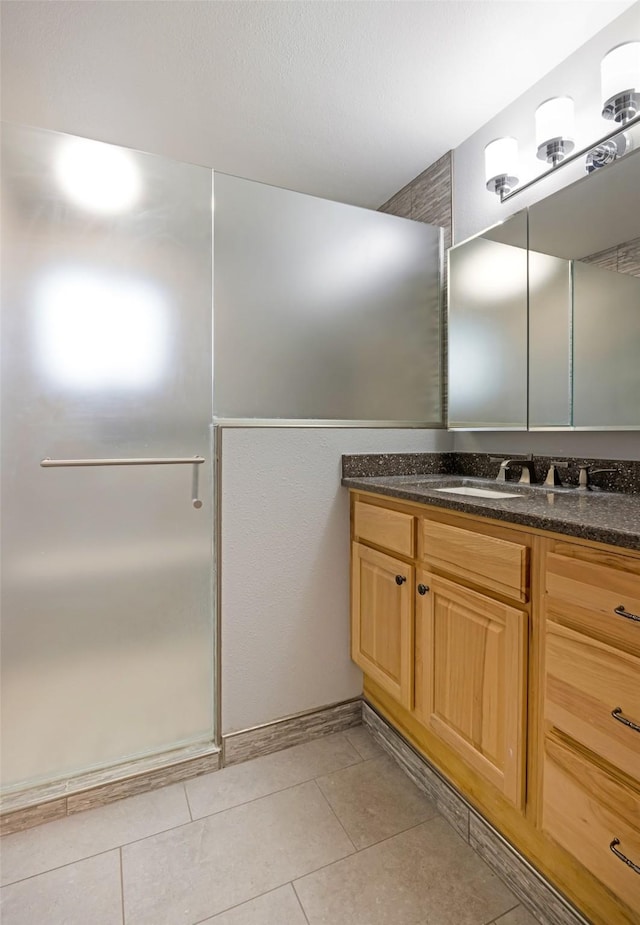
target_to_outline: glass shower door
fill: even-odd
[[[213,546],[211,290],[212,233],[211,171],[92,141],[29,128],[4,125],[2,164],[2,729],[2,780],[5,791],[60,779],[134,758],[213,739]],[[185,458],[204,457],[203,464],[42,466],[42,460],[113,460]]]

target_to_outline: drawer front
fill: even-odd
[[[597,754],[616,767],[640,781],[640,659],[556,623],[547,622],[546,653],[545,718],[556,727]]]
[[[636,913],[640,910],[640,793],[632,790],[604,772],[584,756],[552,737],[546,739],[544,767],[543,830],[579,860],[588,870]],[[631,866],[612,851],[612,846],[635,866]]]
[[[421,545],[420,556],[431,565],[450,571],[461,577],[494,591],[522,601],[527,600],[528,582],[529,549],[524,545],[433,521],[422,519],[420,527]]]
[[[608,559],[618,567],[551,553],[546,557],[545,578],[545,587],[547,598],[547,613],[552,613],[563,623],[567,623],[611,645],[640,657],[640,576],[638,560],[609,555]]]
[[[354,519],[353,523],[354,539],[367,543],[371,543],[410,558],[414,558],[414,517],[408,514],[357,501],[354,506]]]

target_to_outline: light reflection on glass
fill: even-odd
[[[55,175],[63,191],[71,201],[89,211],[110,214],[127,211],[139,200],[141,188],[139,171],[131,155],[125,150],[111,145],[82,138],[67,138],[60,144],[55,161]]]
[[[168,323],[166,307],[161,291],[148,281],[102,273],[82,268],[58,269],[41,280],[35,293],[36,327],[36,342],[40,366],[50,380],[69,388],[84,389],[146,388],[158,381],[167,362],[168,346]]]
[[[483,240],[480,247],[470,248],[465,260],[458,265],[456,269],[458,276],[456,283],[459,298],[470,297],[476,299],[482,293],[482,307],[484,311],[500,302],[511,299],[523,292],[526,286],[526,271],[523,266],[523,259],[526,255],[525,249],[497,242]]]

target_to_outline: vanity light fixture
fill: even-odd
[[[636,116],[640,110],[640,41],[633,41],[616,46],[607,53],[601,63],[601,84],[603,104],[602,117],[624,124]]]
[[[530,187],[560,167],[584,156],[587,172],[591,172],[623,156],[631,146],[631,139],[626,129],[640,122],[640,41],[630,41],[612,48],[603,58],[601,64],[602,116],[616,123],[616,127],[600,138],[575,152],[574,117],[573,99],[567,96],[554,97],[539,105],[535,114],[537,157],[550,165],[548,169],[528,182],[517,187],[517,140],[513,138],[501,138],[493,141],[485,147],[485,175],[487,189],[497,194],[502,202]]]
[[[564,96],[549,99],[538,106],[535,115],[537,157],[556,167],[575,148],[574,133],[575,116],[574,109],[574,100],[570,97]]]
[[[518,184],[518,178],[516,174],[518,158],[518,144],[516,139],[512,137],[497,138],[484,148],[485,164],[485,177],[487,189],[499,195],[502,201],[507,194]]]

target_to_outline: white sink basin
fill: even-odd
[[[483,498],[494,498],[505,499],[523,497],[520,494],[510,493],[492,489],[486,489],[462,486],[457,487],[435,488],[432,490],[441,492],[465,495]]]

